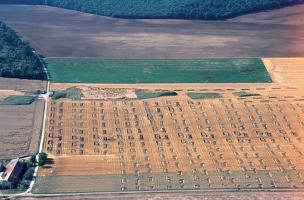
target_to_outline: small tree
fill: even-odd
[[[32,163],[36,163],[36,156],[37,155],[33,154],[30,159],[30,160]]]
[[[41,153],[39,153],[38,156],[38,165],[40,166],[44,166],[46,164],[47,158],[47,154],[43,152]]]

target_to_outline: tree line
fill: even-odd
[[[3,77],[14,78],[33,79],[37,79],[39,80],[46,79],[46,75],[43,69],[42,64],[37,56],[33,53],[33,49],[26,43],[21,40],[14,31],[7,26],[7,25],[0,21],[0,76]]]
[[[226,0],[0,0],[0,3],[32,4],[39,4],[52,6],[81,11],[84,12],[108,16],[124,18],[171,18],[194,19],[203,19],[207,20],[214,19],[224,19],[248,13],[285,6],[297,3],[302,3],[304,0]]]

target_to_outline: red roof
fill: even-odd
[[[5,180],[10,182],[14,182],[14,183],[19,181],[19,178],[23,170],[24,166],[24,162],[18,158],[13,160],[7,165],[6,170],[1,177]]]

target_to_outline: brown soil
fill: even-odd
[[[27,91],[31,91],[35,90],[42,89],[46,88],[46,81],[34,80],[19,79],[11,78],[4,78],[0,77],[0,90],[8,90]]]
[[[92,15],[74,11],[42,6],[32,6],[0,5],[0,19],[16,30],[21,36],[46,57],[93,57],[116,58],[182,58],[205,57],[255,57],[300,56],[304,55],[304,27],[302,21],[304,10],[304,5],[299,5],[282,9],[240,17],[231,20],[221,21],[177,20],[150,20],[118,19]]]
[[[42,100],[40,100],[30,105],[19,106],[15,105],[0,105],[0,159],[10,158],[14,158],[20,156],[30,155],[38,151],[38,147],[39,139],[41,131],[42,120],[44,104]],[[26,95],[26,93],[32,92],[39,89],[45,89],[46,85],[46,81],[32,80],[19,79],[7,78],[0,78],[0,100],[1,100],[8,96],[13,95]]]
[[[0,159],[13,158],[32,154],[38,151],[39,138],[41,131],[42,119],[44,103],[40,100],[41,101],[36,102],[31,105],[23,106],[15,106],[17,105],[10,106],[4,105],[0,105]]]
[[[90,100],[97,99],[112,99],[131,98],[136,98],[137,96],[134,90],[128,89],[123,89],[125,88],[120,89],[112,88],[103,88],[91,86],[80,86],[78,87],[81,91],[82,96],[81,99],[92,99]]]

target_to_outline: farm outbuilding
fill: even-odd
[[[25,166],[25,165],[24,161],[18,158],[17,159],[13,159],[6,167],[6,169],[5,171],[0,173],[0,188],[13,188],[19,181],[20,176]]]

